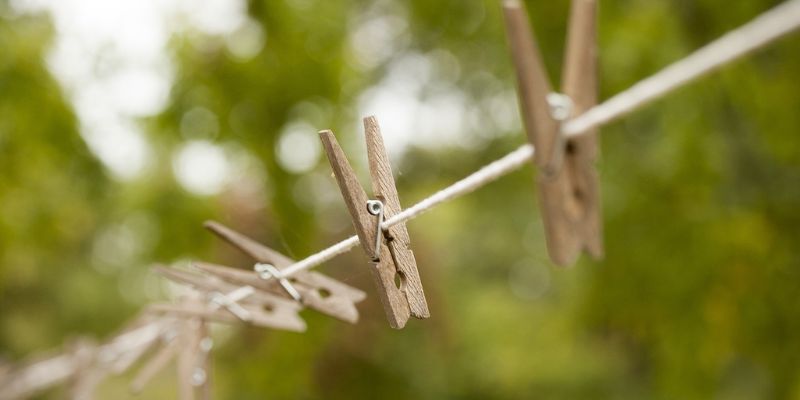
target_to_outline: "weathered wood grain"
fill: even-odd
[[[366,254],[371,255],[375,252],[374,246],[376,231],[376,217],[367,212],[367,204],[368,198],[357,178],[345,155],[331,131],[320,131],[320,137],[343,197],[353,221],[355,229]],[[372,272],[384,310],[391,327],[399,329],[405,326],[411,314],[409,305],[405,295],[395,284],[396,268],[390,252],[386,244],[382,242],[379,261],[370,268]]]
[[[564,205],[566,217],[574,227],[574,235],[577,239],[564,256],[567,261],[576,259],[581,251],[585,249],[595,260],[603,257],[602,223],[602,211],[599,180],[595,164],[598,156],[597,128],[584,134],[567,140],[563,178],[566,189]],[[594,107],[597,103],[598,80],[597,59],[597,0],[573,0],[570,19],[562,86],[564,93],[573,100],[573,108],[571,117],[575,117]]]
[[[518,83],[518,93],[524,126],[529,140],[534,146],[536,150],[534,162],[539,169],[539,179],[549,179],[559,171],[563,155],[563,139],[558,133],[559,124],[551,116],[550,107],[546,97],[552,90],[533,31],[528,20],[528,16],[523,3],[518,0],[506,0],[503,4],[507,32]]]

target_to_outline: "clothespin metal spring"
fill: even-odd
[[[371,215],[375,215],[377,217],[376,228],[375,249],[372,258],[373,262],[377,262],[380,261],[380,248],[382,232],[382,225],[384,221],[384,207],[383,203],[379,200],[367,200],[367,210]]]

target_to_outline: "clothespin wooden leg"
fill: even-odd
[[[197,368],[193,383],[199,386],[197,391],[199,400],[210,400],[212,393],[212,362],[211,351],[213,344],[209,330],[209,325],[207,321],[202,320],[198,331],[199,340],[196,368]],[[197,374],[202,370],[202,377]],[[203,378],[201,383],[200,378]]]
[[[374,239],[376,234],[375,217],[368,213],[366,206],[368,199],[345,155],[331,131],[320,131],[320,137],[344,199],[353,220],[355,228],[365,252],[370,255],[374,253]],[[397,272],[390,251],[383,241],[380,245],[380,258],[371,269],[383,307],[391,327],[399,329],[405,326],[410,315],[410,308],[405,295],[395,284],[395,279]]]
[[[175,337],[167,338],[168,342],[164,343],[154,356],[148,360],[144,366],[140,369],[136,376],[132,381],[130,385],[130,389],[132,393],[137,394],[141,392],[146,384],[160,371],[166,367],[169,363],[178,353],[180,349],[180,342],[182,339],[177,333]]]
[[[560,169],[564,142],[558,131],[560,125],[552,116],[551,107],[547,100],[547,95],[553,92],[532,30],[530,26],[524,4],[519,0],[505,0],[503,4],[507,30],[518,81],[518,91],[524,126],[530,142],[534,145],[536,150],[534,162],[539,169],[538,175],[540,179],[551,179]]]
[[[184,342],[178,356],[178,376],[179,400],[192,400],[203,397],[198,395],[198,393],[206,393],[208,389],[204,386],[208,383],[208,372],[205,368],[206,362],[205,358],[207,351],[203,351],[203,341],[207,336],[207,331],[206,322],[200,318],[186,319],[186,327],[184,330]]]
[[[98,349],[96,344],[93,340],[86,338],[82,338],[74,342],[72,346],[73,356],[75,360],[75,372],[71,379],[70,392],[70,398],[73,400],[90,400],[94,398],[95,387],[102,381],[104,374],[103,370],[96,367]]]
[[[575,234],[580,237],[580,247],[574,250],[577,254],[583,248],[595,259],[602,258],[603,254],[601,201],[598,176],[595,166],[598,153],[597,128],[581,136],[567,140],[565,159],[567,190],[565,196],[570,204],[567,208],[567,212],[571,212],[570,218],[575,221]],[[573,0],[570,19],[562,85],[564,93],[573,100],[572,117],[580,115],[597,104],[598,73],[597,68],[597,0]]]

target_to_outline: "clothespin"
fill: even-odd
[[[161,349],[142,367],[130,386],[132,392],[140,393],[144,387],[155,375],[169,364],[172,359],[177,358],[178,382],[178,398],[182,400],[208,399],[210,395],[210,360],[209,353],[213,345],[213,343],[208,333],[207,321],[202,317],[191,317],[183,320],[171,329],[165,332]],[[191,304],[202,305],[204,301],[199,294],[187,297],[182,300],[183,304],[187,305]]]
[[[184,331],[183,345],[178,355],[178,363],[179,399],[183,400],[204,399],[210,399],[211,389],[210,382],[211,370],[210,372],[211,360],[209,354],[213,344],[208,331],[208,326],[204,318],[194,318],[184,321],[188,325]]]
[[[73,374],[70,380],[69,386],[70,398],[76,400],[90,400],[94,398],[95,389],[98,385],[106,376],[106,372],[98,365],[98,347],[95,341],[86,337],[82,337],[75,340],[68,345],[71,354],[73,358]]]
[[[364,251],[368,254],[375,266],[372,271],[385,312],[391,327],[398,329],[403,328],[410,315],[420,319],[428,318],[430,315],[413,253],[409,248],[410,240],[405,224],[397,224],[382,232],[381,224],[385,218],[389,218],[402,211],[391,168],[377,121],[373,116],[364,119],[365,132],[373,192],[376,198],[370,201],[331,130],[320,131],[320,136],[330,163]]]
[[[261,278],[270,276],[266,264],[280,271],[293,264],[294,260],[233,230],[213,221],[208,221],[203,225],[212,232],[261,264],[264,272],[247,271],[213,264],[197,262],[193,266],[204,272],[218,277],[226,281],[241,285],[247,285],[271,293],[294,298],[289,292],[295,289],[302,304],[323,313],[347,322],[354,323],[358,321],[359,314],[355,304],[363,300],[367,295],[362,291],[316,271],[301,271],[285,279],[292,289],[288,290],[281,280]]]
[[[141,367],[138,373],[131,383],[130,388],[131,392],[139,394],[148,382],[159,372],[166,367],[173,358],[177,355],[180,348],[180,326],[175,326],[168,330],[160,337],[161,343],[160,349]]]
[[[109,341],[109,344],[121,344],[121,341],[131,345],[125,346],[127,351],[116,354],[112,354],[103,357],[110,357],[107,361],[111,373],[118,375],[123,373],[132,367],[143,355],[156,346],[165,332],[173,328],[177,321],[166,318],[154,318],[149,312],[142,312],[137,316]]]
[[[596,44],[596,0],[572,0],[572,7],[562,83],[563,95],[552,92],[523,2],[519,0],[504,0],[504,8],[507,31],[518,80],[520,104],[524,125],[530,141],[536,149],[534,162],[539,169],[537,181],[540,205],[550,258],[558,265],[572,265],[583,249],[597,260],[603,256],[601,213],[598,178],[594,165],[597,154],[596,130],[575,138],[565,138],[561,133],[561,125],[568,119],[579,115],[596,104],[597,97]]]
[[[148,307],[151,312],[164,313],[186,317],[200,317],[210,320],[227,323],[241,321],[258,326],[298,332],[304,332],[306,328],[305,322],[299,317],[298,313],[303,307],[297,303],[269,293],[258,291],[249,286],[237,286],[213,277],[201,275],[172,268],[155,267],[156,272],[178,283],[188,285],[205,294],[208,300],[206,304],[195,302],[184,304],[153,304]]]

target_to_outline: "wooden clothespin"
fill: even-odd
[[[109,363],[109,369],[111,373],[118,375],[123,373],[130,369],[143,355],[156,346],[165,332],[173,328],[177,321],[166,318],[154,318],[152,314],[147,312],[142,312],[137,316],[109,341],[108,345],[115,345],[124,342],[131,345],[125,346],[127,350],[122,353],[112,354]]]
[[[178,382],[178,398],[182,400],[210,399],[210,364],[211,360],[209,354],[213,344],[208,331],[207,321],[202,317],[192,317],[182,320],[164,334],[162,346],[156,353],[141,369],[132,382],[130,387],[133,393],[140,393],[144,387],[156,374],[167,366],[173,359],[177,358]],[[192,304],[201,305],[205,302],[199,294],[187,297],[182,300],[183,304]]]
[[[358,321],[359,315],[355,304],[363,300],[367,296],[364,292],[316,271],[300,271],[287,279],[296,290],[301,303],[313,309],[346,322],[354,323]],[[293,264],[294,260],[233,230],[213,221],[208,221],[203,225],[212,232],[258,262],[272,265],[280,271]],[[248,285],[260,290],[290,298],[293,297],[281,284],[278,279],[263,279],[259,273],[222,266],[199,262],[194,264],[196,268],[230,282],[241,285]]]
[[[299,332],[303,332],[307,329],[305,322],[297,313],[303,308],[300,304],[269,293],[258,291],[249,286],[237,286],[210,276],[206,276],[172,268],[155,267],[156,272],[180,284],[188,285],[205,294],[208,302],[196,302],[173,304],[151,304],[148,309],[152,312],[163,313],[186,317],[200,317],[218,322],[231,323],[240,321],[263,327]]]
[[[69,386],[70,398],[76,400],[90,400],[94,398],[94,393],[96,388],[102,380],[106,377],[107,373],[99,364],[100,360],[98,359],[99,349],[97,343],[91,339],[86,337],[82,337],[75,340],[68,345],[71,354],[73,358],[73,373],[70,379]]]
[[[331,131],[327,130],[319,132],[330,163],[364,251],[369,255],[375,265],[372,271],[385,312],[391,326],[397,329],[403,328],[410,316],[422,319],[430,316],[413,252],[409,248],[410,240],[406,227],[402,223],[393,226],[381,234],[380,225],[384,218],[390,218],[402,210],[389,161],[377,121],[373,116],[364,119],[365,132],[373,192],[377,200],[369,200],[355,173]]]
[[[211,360],[210,353],[213,343],[209,335],[208,324],[204,318],[192,318],[183,322],[188,325],[184,330],[182,344],[178,354],[178,374],[179,400],[206,400],[210,399],[211,393],[210,379],[211,375]]]
[[[550,258],[558,265],[572,265],[584,249],[596,260],[603,256],[601,213],[598,178],[594,165],[598,150],[595,130],[578,137],[565,139],[559,130],[566,119],[579,115],[596,104],[597,96],[596,45],[596,0],[572,0],[572,7],[562,83],[563,95],[553,93],[522,0],[504,0],[506,26],[517,76],[523,120],[528,137],[536,150],[534,163],[540,168],[537,180],[540,206]]]
[[[140,368],[138,373],[131,382],[130,387],[131,392],[138,394],[143,390],[147,383],[169,364],[171,360],[175,358],[180,349],[181,335],[183,324],[179,324],[164,332],[160,337],[160,347],[152,357]]]

